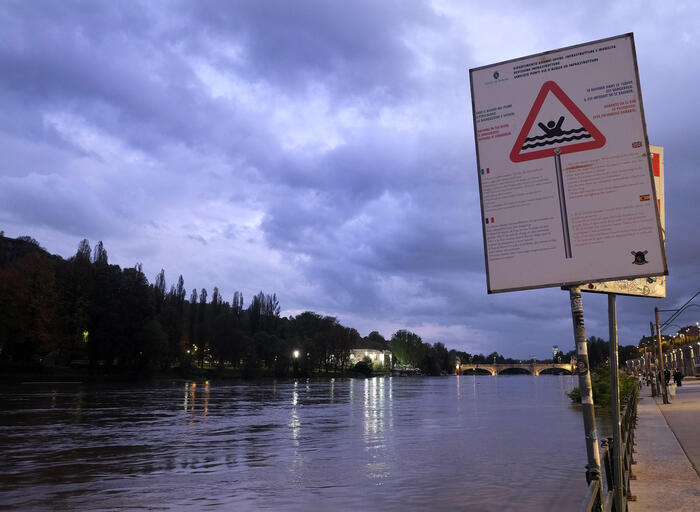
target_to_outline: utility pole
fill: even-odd
[[[664,363],[663,358],[661,333],[659,321],[659,312],[658,307],[655,307],[655,316],[657,335],[658,350],[659,362],[659,366],[660,378],[663,396],[663,404],[669,404],[666,384],[665,379]]]

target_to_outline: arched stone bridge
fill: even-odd
[[[569,374],[573,374],[574,364],[568,363],[543,363],[523,362],[525,363],[501,364],[475,363],[462,363],[459,367],[458,373],[461,374],[466,371],[475,370],[485,371],[492,375],[498,375],[506,370],[515,369],[523,370],[532,375],[538,376],[542,373],[555,373],[554,370],[564,371]]]

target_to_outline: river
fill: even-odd
[[[251,510],[336,511],[377,510],[559,511],[576,510],[584,494],[586,457],[581,413],[564,394],[576,384],[571,376],[452,376],[322,380],[239,382],[169,381],[135,385],[106,385],[34,383],[5,384],[0,395],[0,510],[111,510]]]

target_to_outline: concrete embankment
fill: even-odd
[[[635,459],[637,463],[632,470],[637,479],[630,482],[632,494],[636,496],[638,500],[628,503],[630,512],[668,512],[675,511],[700,512],[700,477],[697,470],[700,469],[700,380],[685,380],[682,387],[677,388],[675,399],[669,404],[663,404],[661,400],[651,397],[650,388],[646,387],[642,390],[638,413],[638,423],[635,435],[636,443]]]

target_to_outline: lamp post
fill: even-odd
[[[665,378],[664,365],[663,354],[662,349],[661,328],[659,322],[659,309],[655,306],[655,316],[657,332],[658,352],[659,360],[659,364],[658,368],[659,372],[659,380],[661,381],[661,385],[664,404],[669,404],[668,396]]]
[[[661,330],[669,325],[683,312],[690,307],[700,307],[700,305],[694,304],[691,302],[700,294],[699,290],[685,303],[679,308],[675,309],[659,310],[656,306],[655,309],[656,331],[658,347],[661,383],[663,391],[663,404],[669,404],[667,391],[665,383],[665,376],[664,372],[661,334]],[[663,324],[659,323],[659,311],[668,312],[674,312]]]

